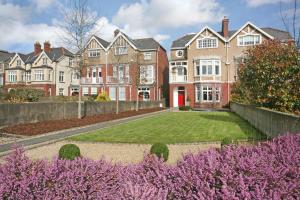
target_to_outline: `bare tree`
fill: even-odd
[[[282,21],[285,27],[286,31],[290,32],[295,42],[296,47],[299,49],[300,49],[300,27],[299,24],[297,24],[299,16],[298,12],[298,5],[297,1],[299,0],[293,0],[291,5],[293,5],[289,9],[284,11],[282,2],[280,2],[280,12]],[[298,25],[299,27],[297,27]]]
[[[79,84],[78,107],[78,118],[81,118],[81,101],[82,101],[81,97],[82,93],[81,81],[84,65],[85,67],[85,62],[83,54],[87,40],[93,35],[93,31],[97,21],[97,17],[95,13],[90,10],[88,4],[88,0],[69,0],[64,8],[60,8],[60,12],[62,16],[61,21],[57,24],[62,31],[60,36],[64,43],[72,50],[76,52],[74,67],[79,76]]]

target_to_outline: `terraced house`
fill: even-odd
[[[65,48],[61,47],[55,48],[51,48],[50,42],[45,42],[43,50],[40,43],[36,42],[34,45],[34,51],[28,54],[16,53],[12,58],[8,66],[5,70],[5,88],[8,89],[24,86],[32,88],[44,90],[46,96],[50,96],[63,95],[67,96],[71,93],[70,88],[70,84],[74,83],[78,85],[80,79],[76,76],[73,76],[74,70],[72,66],[73,54]]]
[[[82,89],[83,95],[96,95],[102,91],[106,91],[112,101],[118,99],[122,101],[141,100],[160,100],[163,96],[164,91],[166,91],[168,87],[168,60],[166,50],[156,41],[152,38],[133,39],[117,29],[114,32],[114,39],[110,42],[106,41],[96,36],[91,37],[91,38],[87,44],[83,54],[85,65],[82,81]]]
[[[169,79],[170,106],[175,107],[187,105],[197,108],[218,108],[226,106],[229,102],[232,83],[236,81],[237,75],[238,64],[244,56],[244,51],[251,46],[260,44],[265,40],[279,40],[284,43],[292,42],[293,40],[288,32],[272,28],[259,28],[249,21],[237,30],[229,30],[229,19],[225,17],[222,21],[222,31],[218,32],[207,26],[197,33],[192,34],[188,34],[172,42],[171,51],[171,60],[169,64],[170,68]]]

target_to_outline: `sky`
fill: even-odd
[[[221,21],[224,16],[229,17],[229,29],[234,30],[238,29],[248,21],[250,21],[259,27],[271,27],[286,30],[282,21],[281,12],[285,16],[290,27],[293,0],[88,0],[90,10],[96,14],[97,18],[97,30],[96,35],[108,41],[112,40],[113,36],[113,32],[117,27],[133,38],[154,37],[165,49],[169,50],[173,41],[182,36],[189,33],[195,33],[201,30],[206,25],[217,31],[221,31]],[[28,53],[32,51],[34,42],[38,41],[41,43],[48,40],[54,46],[65,46],[60,36],[61,30],[57,25],[61,20],[60,9],[67,6],[67,0],[0,0],[0,49],[12,52],[17,52]],[[298,5],[297,14],[297,21],[296,25],[300,28],[300,0],[297,0]]]

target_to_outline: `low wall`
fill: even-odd
[[[34,103],[6,104],[0,104],[0,127],[10,125],[43,121],[52,120],[73,118],[77,117],[78,106],[78,102],[36,102]],[[105,102],[101,103],[97,102],[83,102],[82,105],[82,116],[89,116],[116,112],[116,102]],[[142,109],[153,108],[157,107],[164,106],[164,101],[150,101],[148,102],[139,102],[139,108]],[[132,101],[133,102],[119,102],[119,112],[134,110],[136,103]]]
[[[240,104],[231,102],[230,105],[230,109],[241,117],[246,120],[252,125],[263,133],[269,137],[273,137],[284,134],[289,133],[300,133],[300,116],[284,113],[262,108],[258,108],[253,106]]]

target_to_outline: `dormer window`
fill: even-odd
[[[47,62],[47,58],[44,57],[43,60],[43,65],[47,65],[48,63]]]
[[[92,49],[88,50],[88,57],[99,57],[100,55],[100,49]]]
[[[128,53],[128,49],[127,46],[118,46],[116,47],[115,48],[115,55],[124,55]]]
[[[261,36],[259,35],[255,35],[250,34],[246,35],[238,36],[237,40],[238,42],[238,46],[249,46],[256,45],[261,43]]]
[[[177,50],[176,53],[176,57],[180,58],[183,57],[184,52],[182,51],[184,50]]]
[[[207,48],[217,48],[218,44],[217,38],[201,38],[203,39],[198,39],[197,42],[197,47],[198,49]]]
[[[19,58],[17,61],[17,66],[21,66],[21,60]]]

